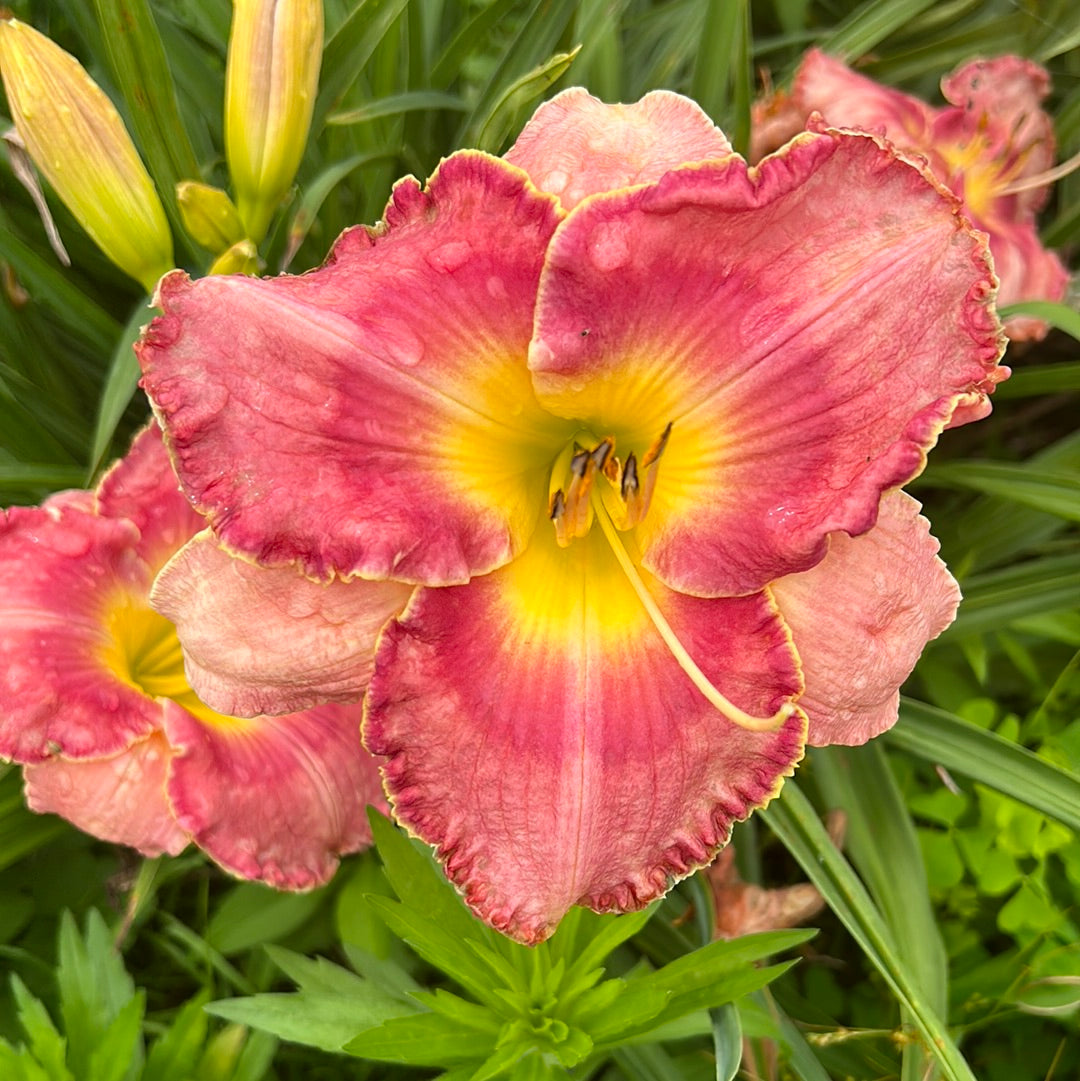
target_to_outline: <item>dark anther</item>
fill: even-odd
[[[611,438],[606,438],[595,447],[590,456],[595,467],[598,471],[602,471],[613,448],[613,442]]]
[[[631,494],[636,494],[639,488],[639,482],[637,472],[637,464],[635,455],[632,451],[628,456],[623,469],[620,490],[621,496],[625,503]]]
[[[559,489],[552,494],[549,505],[549,518],[553,521],[557,520],[565,512],[565,498],[563,490]]]
[[[590,453],[582,449],[575,453],[572,458],[570,463],[572,473],[578,477],[583,477],[585,473],[587,464],[590,458]]]

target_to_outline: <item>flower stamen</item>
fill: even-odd
[[[776,731],[797,709],[792,701],[785,701],[771,717],[756,717],[737,707],[716,688],[688,653],[650,593],[629,555],[609,514],[604,506],[596,507],[596,516],[619,564],[654,625],[679,665],[696,687],[723,716],[743,729],[756,732]]]

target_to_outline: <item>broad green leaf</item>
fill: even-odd
[[[709,47],[701,49],[695,57],[689,95],[713,118],[722,119],[726,117],[731,96],[731,88],[738,77],[737,70],[741,57],[740,37],[746,0],[707,0],[704,4],[704,21],[703,40],[709,42]]]
[[[464,1028],[439,1014],[425,1014],[404,1018],[400,1016],[362,1033],[347,1043],[343,1049],[349,1054],[382,1061],[423,1066],[451,1066],[473,1060],[484,1061],[493,1050],[495,1040],[492,1034]]]
[[[829,906],[853,936],[868,959],[880,973],[903,1007],[908,1011],[928,1050],[934,1056],[948,1081],[975,1081],[970,1068],[958,1050],[942,1020],[931,1008],[896,945],[880,913],[851,867],[829,838],[814,809],[795,783],[789,780],[785,783],[780,797],[759,813],[788,849],[823,896]]]
[[[141,1074],[143,1055],[141,1036],[141,1029],[144,1010],[144,993],[141,989],[122,1008],[102,1035],[91,1055],[85,1081],[132,1081]]]
[[[367,981],[346,969],[322,957],[310,958],[278,946],[266,945],[265,950],[270,958],[298,987],[301,991],[321,993],[338,993],[346,996],[355,993],[364,994],[368,985]]]
[[[486,1007],[466,1000],[442,988],[437,988],[434,992],[418,991],[411,996],[415,1002],[461,1025],[482,1032],[497,1034],[503,1023],[502,1019]]]
[[[93,1053],[114,1020],[135,996],[134,984],[127,972],[102,917],[95,908],[87,913],[85,938],[79,934],[73,917],[67,911],[62,918],[59,936],[57,979],[60,993],[61,1016],[69,1047],[69,1064],[78,1078],[89,1077]]]
[[[20,1024],[26,1036],[28,1049],[44,1069],[50,1081],[75,1081],[66,1064],[66,1041],[57,1030],[43,1004],[31,994],[14,972],[11,976],[11,985]]]
[[[249,882],[237,884],[216,910],[207,928],[206,941],[213,948],[225,956],[235,956],[256,946],[272,942],[283,937],[311,920],[318,909],[326,900],[326,891],[314,891],[306,894],[284,893],[258,883]]]
[[[927,760],[980,782],[1037,810],[1075,831],[1080,831],[1080,777],[1056,766],[1008,740],[937,708],[905,698],[901,703],[899,723],[885,735],[888,742]]]
[[[204,990],[187,1002],[177,1014],[166,1030],[151,1046],[146,1060],[145,1075],[146,1081],[188,1081],[192,1076],[206,1037],[208,1026],[208,1017],[204,1008],[209,1000],[209,992]]]
[[[465,938],[405,905],[382,897],[372,897],[369,901],[373,909],[394,933],[414,949],[417,954],[449,975],[481,1001],[493,1001],[492,976],[498,974],[498,956],[491,949],[472,938]]]
[[[54,464],[23,462],[8,463],[0,462],[0,484],[33,487],[41,486],[53,490],[80,487],[85,479],[85,470],[79,467]]]
[[[434,925],[458,939],[470,938],[488,946],[507,944],[507,940],[498,935],[469,912],[453,888],[437,868],[432,857],[419,843],[411,840],[388,819],[369,807],[368,815],[374,840],[383,863],[385,875],[404,906],[412,906]]]
[[[360,975],[392,996],[407,1003],[412,1002],[411,993],[422,989],[408,972],[393,961],[374,956],[361,948],[345,941],[342,947],[351,965]]]
[[[205,1008],[213,1015],[269,1033],[279,1038],[330,1051],[339,1051],[356,1036],[406,1012],[402,1003],[369,985],[346,996],[338,992],[265,993],[212,1002]]]
[[[919,479],[919,486],[952,487],[974,490],[1012,500],[1072,521],[1080,521],[1080,477],[1071,472],[1043,469],[1030,464],[969,460],[931,465]]]

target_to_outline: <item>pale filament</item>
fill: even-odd
[[[618,562],[657,630],[680,666],[701,693],[723,716],[743,729],[756,732],[776,731],[797,710],[793,702],[787,701],[770,717],[758,717],[745,712],[727,699],[710,681],[689,654],[652,597],[628,553],[602,501],[594,497],[595,515]]]

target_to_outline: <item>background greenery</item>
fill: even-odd
[[[530,1055],[515,1075],[658,1079],[756,1077],[1062,1079],[1080,1076],[1080,839],[1080,481],[1078,313],[1063,307],[1049,312],[1059,327],[1044,343],[1009,348],[1014,377],[997,392],[992,418],[944,436],[916,490],[966,595],[958,621],[923,656],[895,731],[866,748],[812,752],[779,801],[736,832],[741,878],[775,888],[811,879],[827,900],[816,934],[765,942],[802,961],[752,996],[692,1002],[689,1019],[630,1043],[634,994],[619,995],[610,1049],[578,1060]],[[372,1024],[372,987],[403,1002],[413,984],[470,994],[459,963],[424,945],[422,905],[407,930],[408,904],[374,852],[351,858],[329,888],[297,897],[231,881],[197,856],[149,864],[23,809],[17,770],[0,775],[0,1038],[0,1075],[17,1079],[296,1079],[434,1076],[438,1069],[376,1063],[327,1050]],[[326,0],[327,43],[313,133],[294,194],[262,252],[268,272],[315,266],[342,227],[379,219],[393,179],[429,173],[441,156],[464,144],[501,152],[541,97],[576,83],[609,100],[631,100],[658,86],[689,93],[743,146],[762,72],[781,85],[812,43],[851,59],[869,55],[868,73],[935,101],[939,78],[962,60],[1009,51],[1035,58],[1052,72],[1052,111],[1063,158],[1080,151],[1080,10],[1073,0],[412,0]],[[27,195],[0,161],[0,504],[33,503],[55,488],[85,485],[148,413],[134,387],[129,342],[146,315],[146,297],[102,256],[57,202],[52,205],[73,266],[58,265]],[[211,258],[184,235],[171,194],[185,176],[227,186],[220,124],[229,0],[8,0],[8,7],[78,55],[123,112],[171,214],[181,265],[203,274]],[[693,953],[711,938],[710,892],[698,878],[678,886],[648,922],[578,923],[545,953],[507,954],[506,987],[521,979],[539,1047],[570,1008],[566,983],[536,994],[563,952],[569,960],[606,934],[607,975],[632,981],[673,960],[695,972],[717,963],[715,984],[743,994],[712,954]],[[1042,235],[1068,259],[1080,239],[1080,172],[1057,184]],[[838,806],[847,813],[843,854],[830,843],[821,818]],[[446,995],[419,1010],[449,1017]],[[476,1061],[451,1076],[482,1079]],[[253,998],[299,987],[296,999]]]

